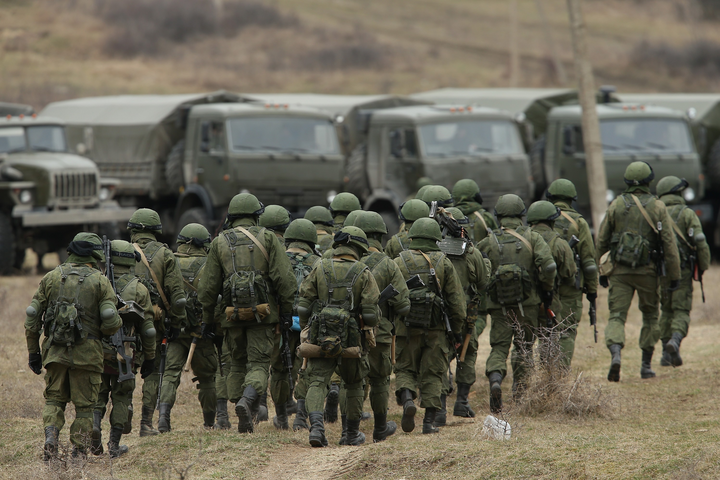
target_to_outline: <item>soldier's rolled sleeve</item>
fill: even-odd
[[[217,303],[217,297],[221,293],[224,277],[222,268],[219,256],[217,243],[221,237],[219,235],[212,243],[207,258],[204,274],[200,280],[198,287],[198,299],[202,305],[203,313],[203,322],[207,324],[212,324],[216,323],[216,318],[215,314]]]
[[[289,259],[285,252],[285,249],[278,238],[271,232],[266,233],[271,237],[268,242],[271,246],[268,253],[270,258],[270,269],[269,274],[275,288],[278,297],[280,313],[291,313],[297,291],[297,282]]]

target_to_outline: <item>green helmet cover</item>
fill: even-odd
[[[527,222],[531,224],[537,223],[543,221],[555,221],[560,215],[560,209],[553,204],[547,201],[537,201],[530,206],[527,212]]]
[[[111,260],[114,265],[134,266],[136,262],[140,260],[140,256],[131,243],[123,240],[113,240],[111,244]]]
[[[569,180],[560,178],[552,182],[547,191],[546,196],[548,198],[558,197],[573,200],[577,200],[577,191],[575,185]]]
[[[345,226],[340,231],[335,234],[334,239],[333,248],[348,244],[353,245],[360,249],[365,254],[369,249],[369,243],[366,235],[360,228],[353,226]]]
[[[470,222],[469,221],[465,215],[459,208],[454,207],[450,207],[445,209],[445,211],[451,215],[459,224],[467,224]]]
[[[279,231],[285,231],[291,222],[290,214],[285,207],[278,205],[268,205],[260,216],[258,222],[260,226]]]
[[[346,217],[343,223],[344,226],[352,226],[354,225],[357,218],[361,215],[363,211],[361,210],[354,210],[350,212],[349,212]]]
[[[386,234],[388,233],[386,225],[382,217],[379,213],[372,211],[360,211],[361,213],[355,220],[353,225],[363,230],[367,234]]]
[[[304,218],[316,224],[320,224],[332,227],[334,223],[331,212],[327,208],[323,206],[313,206],[306,211]]]
[[[442,235],[439,224],[435,219],[429,218],[421,218],[414,222],[409,231],[408,238],[423,238],[433,240],[437,242],[442,240]]]
[[[419,199],[422,200],[422,198],[427,189],[433,185],[425,185],[418,189],[418,190],[415,196],[415,199]]]
[[[260,216],[264,211],[264,205],[253,195],[249,193],[242,193],[235,195],[231,200],[228,209],[228,218],[230,219],[251,216]]]
[[[209,247],[212,240],[208,230],[203,225],[196,223],[190,223],[181,229],[177,237],[177,244],[192,244],[200,248]]]
[[[658,182],[656,190],[657,190],[657,195],[660,197],[664,195],[677,193],[681,192],[687,188],[690,184],[684,178],[680,178],[675,176],[665,176]]]
[[[526,213],[526,209],[524,203],[520,197],[514,194],[506,194],[499,197],[494,212],[497,217],[521,217]]]
[[[330,210],[333,214],[333,215],[344,212],[350,212],[362,209],[358,198],[354,194],[347,192],[341,192],[334,197],[330,205]]]
[[[67,251],[73,254],[83,257],[92,257],[104,263],[105,258],[102,241],[100,237],[96,234],[91,232],[81,232],[76,234],[72,241],[68,246]]]
[[[426,203],[419,199],[411,199],[401,205],[400,210],[400,214],[399,216],[402,221],[409,222],[414,222],[420,218],[429,217],[430,209]]]
[[[146,208],[140,208],[134,212],[128,222],[127,227],[128,230],[147,231],[158,234],[162,234],[162,226],[159,215],[156,211]]]
[[[624,176],[625,183],[630,186],[649,185],[654,178],[654,172],[651,166],[646,162],[641,161],[631,162],[626,169]]]
[[[455,183],[452,192],[452,196],[455,203],[456,204],[462,201],[472,200],[482,205],[483,201],[481,196],[479,187],[475,181],[471,179],[462,179]]]
[[[452,196],[447,188],[439,185],[432,185],[427,188],[423,194],[422,199],[426,204],[430,205],[432,201],[436,201],[438,206],[442,207],[446,207],[453,206],[454,202]]]
[[[317,230],[312,221],[303,218],[294,220],[291,222],[285,231],[284,237],[286,242],[296,241],[305,242],[312,245],[314,247],[317,243]]]

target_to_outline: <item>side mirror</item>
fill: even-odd
[[[201,127],[201,132],[200,151],[205,153],[209,152],[210,130],[210,126],[209,122],[202,122]]]
[[[563,129],[563,148],[562,150],[564,154],[569,155],[573,154],[575,150],[574,146],[573,137],[573,127],[569,126],[565,126]]]

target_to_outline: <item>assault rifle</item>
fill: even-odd
[[[457,220],[450,215],[442,208],[437,206],[437,201],[431,202],[431,207],[429,217],[435,219],[439,224],[444,238],[449,233],[452,237],[459,238],[466,236],[464,229],[460,225]]]
[[[594,342],[597,343],[598,335],[597,327],[596,306],[596,301],[594,300],[590,302],[589,315],[590,323],[592,327],[593,325],[594,331]]]
[[[666,276],[666,268],[664,254],[664,248],[662,238],[661,236],[662,232],[662,222],[657,222],[658,242],[658,252],[657,267],[659,276],[664,277]]]
[[[378,305],[382,305],[399,294],[396,288],[390,283],[380,294],[378,302]],[[395,354],[396,338],[395,323],[391,313],[389,313],[388,318],[390,321],[392,326],[391,333],[392,337],[391,348],[391,362],[394,366],[395,362]],[[417,275],[414,276],[419,278]]]
[[[575,251],[575,247],[579,244],[579,239],[573,234],[571,238],[568,242],[568,246],[569,245],[573,252],[575,262],[577,271],[575,277],[575,287],[578,291],[582,288],[580,279],[581,275],[581,260],[579,254]]]
[[[285,366],[288,372],[289,392],[290,398],[292,398],[293,392],[295,387],[294,382],[292,368],[293,370],[293,363],[292,352],[290,346],[290,340],[289,329],[281,328],[281,332],[283,344],[282,355]]]

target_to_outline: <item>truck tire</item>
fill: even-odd
[[[529,157],[530,159],[530,164],[531,174],[534,180],[535,188],[535,197],[540,198],[547,187],[544,170],[544,160],[546,145],[546,135],[542,134],[536,139],[531,148]]]
[[[177,142],[168,155],[165,165],[165,175],[166,181],[171,191],[175,193],[179,192],[184,188],[185,184],[183,168],[184,150],[184,139]]]
[[[11,274],[16,266],[16,261],[17,253],[16,249],[14,231],[10,217],[5,212],[0,212],[0,275],[7,275]]]
[[[177,232],[179,233],[183,227],[191,223],[196,223],[200,224],[204,226],[210,230],[210,223],[206,213],[205,209],[201,207],[193,207],[183,212],[179,218],[177,226]]]
[[[705,169],[710,189],[715,190],[720,188],[720,139],[713,144],[713,145],[709,154]]]
[[[366,166],[366,144],[362,143],[355,147],[348,157],[346,172],[348,180],[346,187],[348,191],[356,195],[362,201],[368,197],[370,193],[370,189]]]

